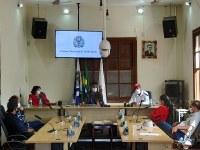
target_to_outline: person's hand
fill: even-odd
[[[24,110],[23,106],[18,107],[19,110],[23,111]]]
[[[172,126],[173,126],[173,127],[178,125],[180,123],[178,122],[174,122]]]
[[[177,126],[176,126],[172,128],[172,134],[175,132],[177,132],[178,128]]]
[[[33,128],[29,127],[28,130],[28,132],[34,133],[35,131]]]
[[[132,106],[137,106],[139,104],[136,102],[131,103]]]

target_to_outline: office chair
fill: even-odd
[[[24,143],[25,139],[26,141],[27,139],[28,138],[23,135],[19,134],[13,135],[9,135],[8,131],[7,130],[3,120],[5,119],[5,118],[4,114],[0,111],[0,125],[2,128],[6,137],[7,141],[2,145],[2,149],[5,150],[9,149],[10,150],[26,150],[28,149],[28,145]],[[30,148],[30,145],[29,146]]]
[[[28,139],[23,135],[18,134],[16,135],[9,135],[4,123],[2,119],[2,116],[0,116],[0,124],[3,130],[7,140],[8,141],[4,143],[2,147],[3,150],[9,149],[14,150],[19,150],[17,149],[23,150],[27,150],[28,148],[26,144],[25,145],[24,140]]]
[[[112,149],[112,143],[113,137],[113,133],[112,129],[113,125],[111,124],[93,124],[92,131],[92,145],[93,149],[95,149],[95,145],[96,133],[97,131],[106,130],[108,131],[110,140],[110,149]],[[104,132],[100,132],[98,133],[102,133]]]
[[[169,115],[166,121],[168,123],[171,125],[173,124],[175,119],[174,120],[175,116],[174,117],[175,113],[175,109],[176,109],[173,103],[171,102],[169,106]]]

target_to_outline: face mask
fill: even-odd
[[[41,92],[39,89],[37,92],[37,94],[38,96]]]
[[[190,108],[187,110],[191,113],[193,113],[192,108]]]
[[[136,94],[140,94],[140,89],[136,89],[135,92]]]
[[[18,103],[18,108],[22,106],[20,105],[22,104]]]
[[[97,92],[97,88],[92,88],[93,93],[94,92]]]

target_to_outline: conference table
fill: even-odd
[[[80,123],[79,127],[73,127],[73,121],[74,117],[72,117],[72,119],[67,118],[63,116],[55,116],[48,122],[38,131],[31,137],[25,142],[28,144],[35,144],[35,150],[58,150],[68,150],[68,148],[72,143],[76,143],[77,142],[83,126],[85,122],[86,118],[87,117],[83,116],[81,121],[78,123]],[[73,128],[75,134],[72,136],[67,136],[67,129],[71,124]],[[52,129],[57,130],[50,133],[48,131],[53,130]]]
[[[164,132],[157,126],[155,125],[152,127],[140,127],[144,125],[144,122],[150,121],[147,117],[143,116],[139,116],[139,119],[138,119],[140,123],[136,123],[136,117],[126,116],[125,119],[127,121],[128,129],[128,135],[124,135],[123,132],[124,128],[120,125],[121,123],[117,116],[117,123],[118,127],[122,142],[124,142],[131,143],[132,147],[132,150],[135,150],[136,148],[136,143],[139,143],[144,142],[148,143],[148,150],[172,150],[172,146],[173,140]]]
[[[75,107],[69,106],[71,107],[66,106],[62,106],[66,111],[66,116],[68,112],[68,114],[73,116],[77,115],[78,110],[80,112],[82,116],[87,116],[86,124],[87,123],[91,123],[97,120],[110,120],[113,122],[115,122],[115,117],[121,109],[125,110],[127,115],[132,115],[133,113],[134,112],[138,110],[138,106],[128,107],[124,107],[122,103],[121,105],[115,105],[108,107],[101,107],[96,105],[92,106],[85,106]],[[29,121],[36,120],[35,115],[42,117],[47,123],[53,116],[58,115],[54,113],[56,112],[61,108],[58,106],[53,106],[51,107],[55,110],[54,111],[47,106],[43,106],[45,107],[24,107],[24,109],[26,116],[26,120]],[[148,115],[159,106],[152,106],[148,108],[145,108],[145,106],[143,106],[140,108],[139,115]]]

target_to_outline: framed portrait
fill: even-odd
[[[157,56],[157,41],[142,41],[142,58],[155,58],[156,60]]]

